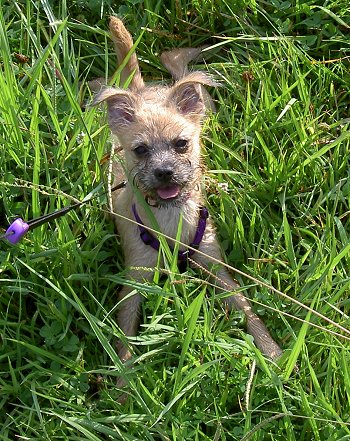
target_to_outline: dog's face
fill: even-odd
[[[139,189],[151,205],[164,206],[180,205],[190,197],[191,193],[198,184],[201,174],[200,149],[200,142],[201,122],[205,112],[205,107],[201,92],[201,85],[193,81],[180,81],[170,88],[145,88],[137,93],[116,89],[107,89],[101,92],[94,102],[107,100],[109,119],[112,132],[116,134],[124,150],[128,177]]]
[[[133,181],[151,204],[162,205],[180,204],[189,197],[200,176],[200,146],[199,141],[200,127],[192,123],[178,113],[163,106],[151,104],[142,106],[135,122],[130,124],[128,134],[119,136],[125,152],[126,165],[129,175],[129,179]]]

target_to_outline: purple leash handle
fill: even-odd
[[[50,213],[31,220],[27,222],[20,218],[17,219],[9,226],[4,235],[0,236],[0,240],[2,239],[6,239],[13,244],[17,244],[28,231],[29,229],[33,229],[38,227],[42,225],[47,222],[60,217],[64,215],[70,211],[77,208],[86,203],[91,201],[93,199],[89,197],[89,199],[81,201]],[[111,189],[111,192],[121,188],[126,187],[126,181],[122,181]]]
[[[10,225],[6,231],[4,237],[6,237],[9,242],[13,244],[17,244],[27,232],[29,229],[29,225],[23,219],[19,218],[18,218]]]
[[[30,229],[34,229],[51,220],[62,216],[71,210],[77,208],[85,202],[80,202],[61,209],[54,212],[26,222],[21,218],[17,218],[8,228],[5,233],[3,237],[7,239],[11,244],[17,244],[28,231]]]

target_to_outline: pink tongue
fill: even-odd
[[[174,185],[170,186],[161,188],[158,188],[157,191],[158,196],[163,199],[169,199],[177,197],[180,191],[180,189],[178,185]]]

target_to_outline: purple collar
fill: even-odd
[[[146,245],[150,245],[154,249],[158,251],[160,246],[159,240],[155,237],[147,230],[137,212],[135,204],[133,204],[132,209],[135,219],[138,223],[140,234],[140,238]],[[197,227],[193,242],[191,242],[189,246],[197,250],[203,238],[206,227],[208,215],[209,215],[208,210],[204,207],[200,207],[198,224]],[[187,261],[187,258],[191,256],[196,252],[192,249],[188,249],[186,250],[178,252],[178,258],[179,262],[183,262]]]

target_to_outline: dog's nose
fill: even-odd
[[[169,182],[171,179],[174,173],[172,169],[169,167],[164,167],[162,168],[158,168],[154,170],[154,174],[158,181],[163,182]]]

